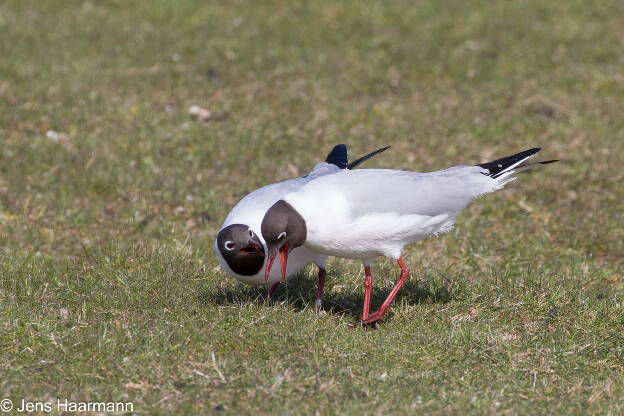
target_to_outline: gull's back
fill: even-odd
[[[425,173],[378,169],[362,169],[355,171],[343,171],[330,176],[323,177],[307,184],[297,191],[284,197],[305,219],[308,233],[306,246],[327,254],[350,258],[370,258],[382,255],[398,257],[403,246],[433,234],[450,230],[454,223],[456,215],[478,196],[491,192],[504,186],[484,174],[485,169],[475,166],[459,166],[435,172]]]
[[[248,194],[239,201],[232,209],[222,224],[221,229],[235,223],[246,224],[262,239],[260,231],[260,227],[262,219],[267,210],[276,202],[288,194],[299,190],[304,186],[314,180],[326,175],[332,175],[342,170],[333,164],[322,162],[317,164],[311,172],[305,176],[284,181],[264,186]]]

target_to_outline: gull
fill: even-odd
[[[267,246],[268,259],[264,273],[268,279],[274,260],[279,252],[282,271],[286,267],[290,251],[302,247],[327,255],[362,260],[365,271],[365,292],[362,317],[362,324],[370,324],[379,320],[386,312],[397,293],[408,278],[409,272],[401,257],[404,247],[429,236],[450,231],[455,223],[456,216],[476,198],[500,189],[513,180],[516,173],[556,161],[552,160],[528,164],[528,159],[541,149],[534,148],[504,158],[474,166],[457,166],[436,172],[422,173],[395,170],[367,169],[340,172],[319,178],[284,196],[267,211],[262,221],[261,232]],[[379,255],[396,260],[401,271],[398,281],[376,313],[370,313],[370,298],[372,283],[370,265]]]
[[[270,299],[280,282],[280,275],[277,271],[271,275],[262,273],[265,262],[265,243],[260,234],[260,227],[263,216],[274,203],[284,196],[321,177],[334,174],[343,170],[350,170],[365,161],[388,149],[390,146],[384,147],[368,154],[348,164],[347,146],[342,143],[334,147],[323,162],[319,163],[305,176],[265,186],[254,191],[242,198],[232,209],[221,226],[214,244],[214,250],[223,269],[227,274],[248,285],[271,284],[265,299]],[[291,252],[291,263],[284,262],[281,271],[282,281],[298,272],[309,263],[314,263],[319,267],[316,306],[320,309],[326,272],[325,265],[327,255],[317,252],[306,247],[301,247]]]

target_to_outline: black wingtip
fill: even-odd
[[[385,151],[390,148],[392,147],[390,146],[385,146],[370,153],[348,164],[346,168],[348,169],[352,169],[356,167],[356,166],[377,155]]]
[[[532,148],[516,154],[489,162],[477,165],[482,168],[487,169],[489,172],[488,176],[491,176],[495,178],[499,174],[507,169],[511,166],[535,154],[541,150],[541,148]]]
[[[325,160],[326,163],[333,164],[339,168],[344,169],[348,167],[348,159],[347,148],[345,144],[339,144],[335,146],[327,156]]]

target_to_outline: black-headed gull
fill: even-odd
[[[305,176],[265,186],[247,195],[237,203],[227,216],[218,233],[214,246],[214,250],[222,267],[226,273],[240,281],[251,285],[272,284],[266,295],[268,300],[280,283],[280,272],[276,271],[270,275],[263,272],[265,261],[265,244],[259,232],[262,219],[267,210],[279,199],[318,178],[345,170],[352,169],[361,163],[386,150],[390,146],[379,149],[348,164],[347,148],[343,143],[334,147],[323,162],[317,164],[312,171]],[[317,296],[317,307],[321,307],[321,300],[326,272],[325,263],[327,256],[304,247],[293,250],[287,268],[285,261],[281,271],[282,280],[294,274],[313,261],[319,268],[319,280]]]
[[[328,255],[362,260],[365,268],[365,291],[362,324],[373,323],[382,317],[408,276],[408,270],[400,257],[405,246],[429,236],[451,230],[458,214],[474,199],[499,189],[514,179],[512,174],[554,161],[527,163],[528,159],[541,149],[535,148],[511,156],[475,166],[458,166],[431,173],[417,173],[405,171],[374,169],[344,171],[320,178],[283,197],[268,210],[261,224],[261,233],[267,244],[268,261],[264,272],[268,277],[273,262],[279,251],[282,270],[287,263],[291,249],[303,247]],[[395,286],[376,313],[370,314],[370,296],[372,284],[370,265],[378,255],[397,260],[402,273]]]

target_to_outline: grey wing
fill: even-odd
[[[305,185],[309,181],[318,178],[322,176],[333,174],[341,171],[342,169],[335,165],[330,163],[324,162],[318,162],[314,167],[309,173],[302,177],[296,180],[303,180],[299,186],[299,187]]]
[[[349,202],[351,215],[355,217],[378,212],[392,212],[401,215],[418,214],[432,216],[446,214],[454,216],[467,206],[472,200],[485,193],[490,192],[498,188],[497,183],[481,173],[483,169],[476,167],[456,167],[443,171],[428,173],[415,173],[402,171],[384,170],[366,170],[352,171],[350,176],[344,175],[346,180],[341,186],[341,191]]]

